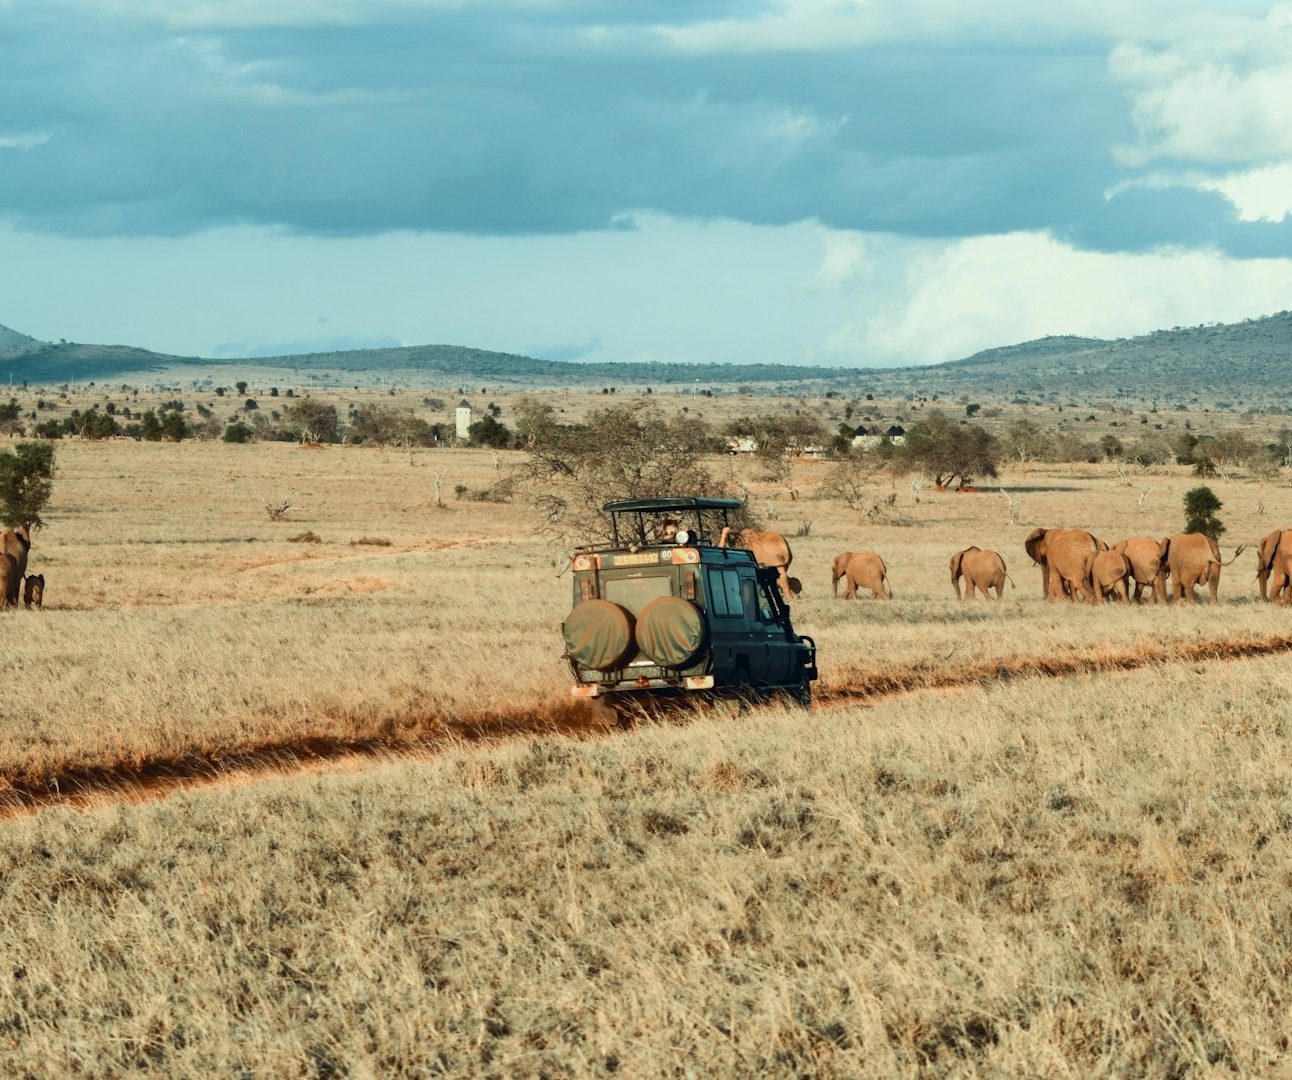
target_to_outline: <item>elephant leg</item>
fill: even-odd
[[[1221,569],[1219,565],[1213,565],[1209,577],[1208,581],[1210,597],[1210,604],[1214,605],[1218,603],[1218,589]]]
[[[1066,598],[1063,580],[1057,569],[1051,565],[1048,569],[1048,586],[1046,594],[1046,599],[1050,601]]]
[[[1129,603],[1129,593],[1125,579],[1120,579],[1116,584],[1117,595],[1121,602],[1125,603]]]
[[[850,572],[845,575],[846,585],[844,595],[845,600],[855,599],[857,592],[857,581]]]

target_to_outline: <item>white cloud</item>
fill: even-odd
[[[12,149],[25,150],[46,144],[52,139],[52,133],[46,132],[25,132],[13,134],[0,134],[0,149]]]
[[[1241,220],[1251,222],[1259,221],[1280,222],[1292,213],[1292,161],[1201,182],[1199,186],[1206,190],[1219,191],[1234,205]]]
[[[1113,50],[1108,61],[1111,77],[1126,86],[1139,142],[1114,150],[1120,163],[1136,166],[1159,157],[1205,164],[1261,164],[1292,158],[1292,4],[1278,4],[1260,18],[1233,18],[1219,24],[1219,33],[1196,34],[1155,50],[1127,41]]]
[[[812,279],[813,283],[828,291],[836,292],[851,284],[855,284],[861,275],[875,268],[872,260],[868,258],[865,239],[862,234],[848,231],[828,231],[822,238],[822,256],[820,264]]]
[[[1051,45],[1062,36],[1129,38],[1157,41],[1169,36],[1182,19],[1178,4],[1163,0],[1142,0],[1129,4],[1119,0],[1079,0],[1064,4],[1039,4],[1032,0],[873,0],[778,0],[769,7],[757,6],[757,14],[727,16],[698,22],[658,23],[648,28],[652,35],[678,51],[701,54],[803,51],[827,51],[894,41],[920,42],[981,41],[999,45],[1041,40]],[[603,43],[635,38],[641,30],[595,26],[586,30],[589,37]],[[1204,5],[1199,10],[1205,17],[1211,6]]]
[[[1238,260],[1207,251],[1112,254],[1076,250],[1043,233],[1020,233],[967,239],[913,255],[905,263],[901,303],[870,315],[861,338],[875,356],[930,363],[968,355],[980,349],[1059,333],[1109,337],[1129,336],[1166,327],[1216,321],[1227,322],[1288,308],[1292,289],[1292,259]]]

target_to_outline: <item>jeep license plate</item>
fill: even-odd
[[[622,553],[613,556],[613,563],[615,567],[627,566],[652,565],[659,563],[660,557],[657,552]]]

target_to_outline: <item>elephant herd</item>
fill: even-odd
[[[1143,602],[1143,593],[1148,590],[1154,603],[1167,603],[1167,580],[1171,578],[1176,602],[1195,602],[1197,586],[1207,586],[1212,604],[1217,601],[1221,569],[1233,563],[1246,547],[1241,544],[1227,562],[1223,560],[1216,540],[1202,533],[1184,533],[1161,539],[1146,537],[1123,540],[1110,546],[1082,529],[1034,529],[1023,542],[1029,557],[1042,568],[1043,594],[1047,599],[1082,599],[1093,602],[1103,599]]]
[[[1207,587],[1212,604],[1217,601],[1221,569],[1232,564],[1247,547],[1241,544],[1229,560],[1223,560],[1216,540],[1202,533],[1184,533],[1164,538],[1142,537],[1123,540],[1111,546],[1082,529],[1034,529],[1023,542],[1031,561],[1042,569],[1043,596],[1048,600],[1115,600],[1142,603],[1147,592],[1153,603],[1168,603],[1168,581],[1177,602],[1195,602],[1198,587]],[[1001,598],[1007,581],[1013,586],[1001,554],[974,546],[955,553],[950,560],[951,582],[958,598]],[[1278,530],[1264,537],[1259,544],[1257,572],[1262,600],[1292,603],[1292,530]],[[868,589],[873,599],[892,599],[885,562],[875,551],[848,552],[833,559],[832,590],[837,598],[839,581],[845,581],[844,599],[855,599],[859,589]],[[787,539],[780,533],[744,530],[739,535],[739,545],[753,551],[758,564],[777,568],[779,583],[787,601],[798,595],[801,585],[787,573],[793,558]]]
[[[29,528],[24,525],[0,533],[0,608],[18,607],[20,592],[26,608],[41,608],[43,604],[44,575],[27,575],[28,556],[31,544]]]

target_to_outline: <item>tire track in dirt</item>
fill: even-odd
[[[156,801],[178,792],[204,788],[238,786],[277,776],[299,776],[361,768],[376,761],[428,757],[450,749],[547,736],[583,739],[605,737],[624,726],[584,701],[572,700],[511,710],[484,710],[454,717],[433,711],[398,719],[399,734],[372,733],[351,738],[310,736],[260,742],[227,749],[208,749],[72,767],[55,774],[0,776],[0,819],[56,808],[91,808],[105,805]],[[928,691],[946,692],[1034,678],[1060,679],[1206,661],[1232,662],[1292,653],[1292,634],[1145,645],[1132,649],[991,660],[951,668],[917,665],[884,673],[867,674],[845,685],[828,686],[817,692],[815,708],[826,709],[875,705],[892,698]],[[683,707],[653,718],[684,725],[703,710]]]

